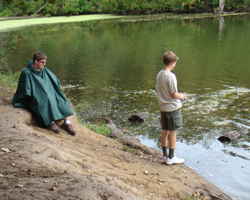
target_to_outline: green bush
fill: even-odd
[[[193,12],[196,8],[200,8],[201,7],[203,3],[199,0],[169,0],[168,3],[168,5],[171,11],[184,12]]]
[[[15,15],[13,11],[14,10],[12,10],[8,8],[0,12],[0,16],[14,16]]]
[[[244,6],[244,1],[240,0],[226,0],[225,6],[225,10],[235,10]]]
[[[46,14],[53,15],[59,15],[60,13],[58,8],[55,4],[47,3],[46,2],[45,8],[46,9],[44,9]]]
[[[45,16],[48,14],[52,16],[55,15],[74,15],[96,13],[103,13],[124,14],[128,15],[149,14],[169,12],[193,12],[208,11],[212,12],[214,7],[218,7],[219,3],[219,0],[208,0],[204,1],[200,0],[5,0],[0,6],[0,16],[10,16],[27,15],[31,15],[38,11],[44,4],[46,6],[38,13]],[[250,0],[226,0],[225,10],[234,10],[240,8],[249,9]]]

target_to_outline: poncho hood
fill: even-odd
[[[33,66],[34,62],[35,61],[32,60],[28,61],[27,66],[28,70],[29,69],[34,73],[40,76],[43,74],[44,69],[43,67],[40,71],[36,71]]]

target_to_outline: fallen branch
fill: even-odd
[[[45,6],[44,4],[43,6],[36,11],[33,15],[35,15],[42,10]]]
[[[243,8],[238,8],[240,9],[237,9],[231,12],[231,13],[235,13],[239,11],[243,10]]]

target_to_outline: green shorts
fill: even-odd
[[[182,127],[182,122],[181,109],[177,109],[179,110],[176,110],[172,112],[161,112],[161,118],[162,130],[171,130],[169,131],[177,130]]]

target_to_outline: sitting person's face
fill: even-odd
[[[40,71],[42,68],[43,70],[43,68],[46,63],[46,59],[40,59],[42,60],[37,61],[39,60],[35,60],[35,62],[33,66],[36,71]]]

